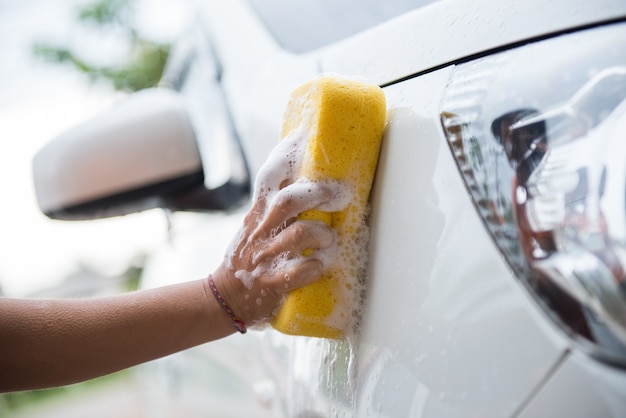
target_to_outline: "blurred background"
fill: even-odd
[[[0,295],[14,297],[59,297],[92,296],[129,290],[136,287],[145,254],[166,237],[167,223],[162,212],[154,211],[112,219],[84,222],[49,221],[38,209],[33,189],[31,161],[38,149],[57,135],[102,111],[130,92],[155,85],[158,81],[171,45],[182,33],[192,17],[190,1],[140,0],[0,0],[0,163]],[[108,417],[114,409],[116,417],[141,417],[141,400],[134,390],[132,370],[91,382],[60,389],[0,395],[0,417]]]

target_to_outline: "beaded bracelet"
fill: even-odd
[[[226,302],[216,287],[211,274],[208,277],[208,282],[211,289],[216,299],[223,309],[229,316],[233,321],[233,326],[242,334],[246,334],[247,330],[245,323],[240,319],[236,316],[230,307]]]

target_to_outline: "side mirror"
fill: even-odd
[[[37,153],[33,161],[35,192],[41,211],[51,218],[69,220],[94,219],[127,214],[159,207],[175,210],[226,210],[238,205],[249,195],[249,182],[238,180],[228,181],[214,188],[206,188],[202,160],[193,127],[181,96],[174,91],[165,89],[151,89],[132,94],[108,111],[52,140]]]

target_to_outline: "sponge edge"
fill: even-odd
[[[369,195],[377,164],[386,117],[386,101],[381,88],[363,80],[330,75],[322,75],[300,86],[293,91],[285,112],[281,137],[284,138],[295,133],[305,136],[301,139],[306,142],[306,149],[301,159],[298,175],[311,181],[338,180],[347,190],[351,199],[345,210],[330,213],[314,210],[303,213],[298,218],[324,221],[335,229],[337,236],[337,261],[330,266],[319,281],[290,293],[272,323],[273,328],[287,334],[339,339],[348,333],[356,318],[361,296],[360,276],[365,265],[368,233],[365,223]]]

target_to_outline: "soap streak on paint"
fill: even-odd
[[[359,365],[358,356],[358,348],[356,339],[353,335],[342,339],[328,339],[312,337],[294,337],[280,334],[272,336],[275,345],[287,347],[288,359],[285,364],[291,365],[284,371],[289,374],[288,396],[290,401],[286,406],[287,416],[300,416],[345,418],[359,416],[357,408],[358,384],[357,374]]]

